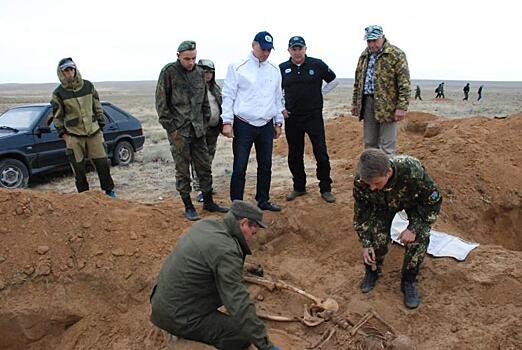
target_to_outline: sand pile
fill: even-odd
[[[351,225],[353,210],[351,191],[356,158],[362,148],[360,125],[355,119],[340,117],[328,122],[327,133],[337,203],[329,205],[322,201],[310,178],[309,194],[289,203],[283,203],[284,193],[273,193],[274,201],[285,204],[282,214],[266,214],[271,227],[257,237],[250,262],[262,264],[266,273],[301,287],[319,297],[334,297],[340,305],[340,316],[356,320],[369,309],[377,310],[396,330],[412,339],[418,349],[514,349],[522,347],[522,267],[522,242],[520,238],[522,221],[522,139],[522,113],[503,120],[480,118],[448,120],[421,113],[410,113],[399,135],[399,151],[419,157],[440,185],[445,196],[441,215],[436,228],[482,244],[462,264],[450,259],[426,259],[419,281],[422,303],[419,309],[411,311],[402,306],[402,295],[399,288],[403,248],[393,246],[385,263],[383,275],[374,291],[365,296],[358,291],[363,272],[360,259],[360,247]],[[189,225],[181,216],[181,204],[177,198],[147,205],[108,198],[100,193],[66,194],[0,190],[0,349],[168,349],[168,341],[148,323],[150,288],[163,260]],[[276,344],[285,349],[302,349],[318,340],[330,325],[324,324],[312,329],[298,323],[283,324],[267,321],[270,334]],[[306,300],[284,291],[269,292],[258,286],[251,286],[250,290],[259,310],[275,314],[300,316]],[[364,344],[352,341],[346,332],[338,331],[323,349],[351,349]],[[180,342],[174,349],[204,349],[199,345]],[[286,154],[285,139],[277,141],[275,152]],[[367,327],[383,328],[381,324],[371,320]]]

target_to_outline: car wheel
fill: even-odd
[[[29,178],[29,173],[27,168],[25,164],[19,160],[13,159],[5,159],[0,161],[0,187],[5,188],[14,189],[19,188],[23,188],[27,187]]]
[[[128,165],[134,161],[134,149],[132,145],[127,141],[121,141],[114,147],[113,157],[113,161],[114,165]]]

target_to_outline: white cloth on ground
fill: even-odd
[[[469,242],[441,231],[431,230],[430,233],[430,241],[427,253],[436,257],[452,257],[462,262],[472,250],[479,246],[479,243]],[[406,229],[409,224],[406,213],[403,211],[396,214],[393,220],[391,230],[391,237],[393,241],[401,245],[403,245],[398,239],[399,234]]]

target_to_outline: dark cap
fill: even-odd
[[[192,50],[196,49],[196,43],[195,41],[187,40],[185,41],[183,41],[178,47],[177,52],[180,53],[184,51]]]
[[[64,58],[60,60],[58,65],[59,69],[63,71],[64,70],[67,68],[72,68],[76,69],[76,66],[72,58],[68,57],[69,58]]]
[[[304,38],[300,36],[294,36],[292,37],[291,37],[288,44],[288,48],[293,48],[291,47],[298,46],[305,47],[306,45]]]
[[[271,34],[266,31],[262,31],[262,32],[257,33],[254,39],[255,42],[259,43],[260,47],[263,49],[273,49],[273,38]]]
[[[263,211],[252,204],[248,202],[241,200],[234,200],[230,209],[230,210],[236,217],[241,218],[246,218],[255,221],[260,227],[265,228],[268,226],[262,221],[263,217]]]
[[[215,66],[213,62],[214,61],[212,61],[208,59],[200,59],[197,64],[199,66],[205,69],[215,70]]]

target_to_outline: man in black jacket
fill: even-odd
[[[304,167],[304,134],[308,135],[312,144],[314,154],[317,164],[316,174],[319,181],[320,192],[323,199],[330,203],[335,202],[335,197],[331,191],[330,163],[326,145],[324,123],[322,114],[323,102],[323,96],[338,85],[335,73],[321,60],[306,55],[306,44],[304,38],[300,36],[290,37],[288,48],[291,58],[279,65],[281,71],[285,102],[285,109],[283,113],[285,117],[285,131],[288,144],[288,165],[293,177],[293,190],[286,198],[290,201],[306,193],[306,175]],[[327,84],[323,87],[324,80]]]

